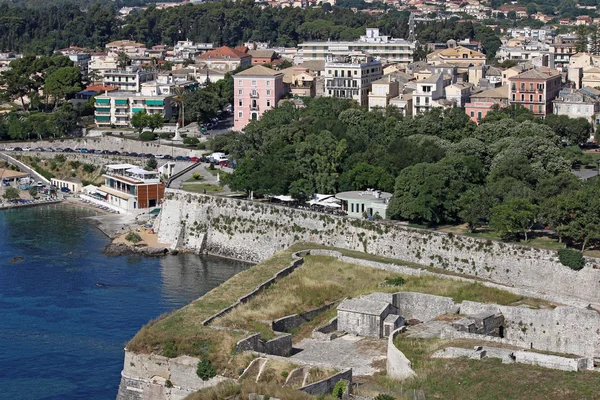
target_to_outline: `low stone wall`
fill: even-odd
[[[329,310],[339,302],[335,301],[315,309],[304,312],[303,313],[286,316],[273,321],[272,322],[272,329],[277,332],[289,332],[293,330],[303,324],[310,321],[325,311]]]
[[[272,355],[288,357],[292,354],[292,334],[284,334],[270,340],[266,341],[262,339],[259,332],[239,341],[236,345],[236,352],[251,351]]]
[[[351,383],[352,381],[352,369],[347,369],[332,376],[328,378],[305,386],[299,389],[301,391],[314,396],[329,394],[331,393],[336,383],[342,380],[345,380]]]
[[[412,292],[400,292],[396,294],[397,305],[395,304],[398,309],[398,314],[407,319],[417,319],[425,322],[445,314],[457,314],[459,307],[454,302],[452,298]]]
[[[501,359],[503,363],[519,363],[540,366],[546,368],[567,371],[582,371],[588,369],[588,359],[584,358],[572,358],[554,355],[543,354],[529,351],[504,349],[500,348],[480,346],[474,349],[470,349],[453,347],[448,347],[438,351],[432,355],[432,358],[461,358],[463,357],[476,360],[480,360],[486,358],[497,358]]]
[[[181,400],[195,391],[209,387],[215,386],[221,382],[228,380],[228,378],[218,376],[207,381],[204,381],[196,375],[196,369],[199,359],[193,357],[183,356],[171,359],[166,357],[150,354],[135,354],[126,350],[124,366],[117,400],[143,400],[148,399]],[[165,387],[167,379],[172,384],[172,388]]]
[[[407,330],[406,327],[402,327],[392,332],[388,338],[386,368],[387,374],[390,378],[398,380],[404,380],[416,376],[415,372],[412,368],[412,364],[410,360],[395,346],[394,341],[397,336]]]
[[[312,338],[316,340],[329,341],[335,339],[341,335],[336,334],[338,327],[338,322],[337,317],[333,317],[327,324],[321,326],[314,329],[312,333]]]
[[[46,148],[68,148],[75,149],[84,148],[97,150],[122,151],[141,153],[163,154],[187,156],[198,155],[198,151],[195,151],[183,148],[162,144],[158,144],[158,141],[152,142],[147,142],[129,139],[119,136],[109,135],[105,136],[84,137],[71,139],[63,139],[15,142],[6,142],[4,146],[17,147],[29,147],[33,148],[37,147]]]

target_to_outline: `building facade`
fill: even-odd
[[[368,102],[369,110],[378,109],[385,109],[389,105],[389,101],[399,95],[399,82],[393,79],[393,75],[387,75],[380,79],[372,82],[372,88],[368,95]]]
[[[283,81],[284,74],[261,65],[257,65],[234,75],[234,129],[239,131],[243,130],[250,121],[260,119],[264,112],[275,107],[285,93],[285,87]]]
[[[368,96],[372,83],[382,77],[382,66],[380,61],[372,61],[371,57],[355,57],[343,62],[332,61],[325,64],[325,97],[331,97],[353,99],[363,106],[368,106]]]
[[[398,39],[387,36],[380,35],[379,29],[371,28],[366,28],[366,34],[355,41],[312,41],[300,43],[299,46],[304,61],[311,60],[326,60],[333,57],[347,56],[352,53],[355,52],[365,55],[370,55],[375,60],[391,63],[397,63],[408,64],[413,61],[413,54],[416,46],[416,42],[412,42],[402,39]]]
[[[238,68],[250,66],[252,62],[252,56],[248,54],[226,46],[223,46],[216,49],[208,51],[195,59],[197,64],[205,65],[207,68],[226,71],[233,71]]]
[[[103,84],[118,87],[119,91],[140,92],[141,90],[141,84],[145,82],[153,80],[155,74],[151,71],[145,71],[138,67],[131,67],[125,70],[114,70],[104,71],[103,78]]]
[[[589,87],[584,87],[584,88],[577,90],[562,89],[559,94],[553,102],[553,113],[559,115],[565,115],[571,118],[584,118],[593,125],[596,125],[597,119],[597,115],[600,111],[600,90]]]
[[[528,109],[537,116],[543,117],[552,112],[552,102],[558,95],[562,86],[562,77],[560,73],[554,70],[544,69],[531,69],[510,78],[509,81],[510,87],[509,104],[518,104]]]

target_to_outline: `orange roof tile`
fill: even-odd
[[[252,57],[247,54],[231,48],[227,46],[223,46],[216,49],[208,51],[197,58],[202,60],[223,59],[240,59],[248,57]]]

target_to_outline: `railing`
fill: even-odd
[[[100,111],[96,110],[95,113],[95,115],[109,115],[111,114],[110,111]]]
[[[200,165],[201,165],[201,162],[197,162],[177,173],[171,176],[166,183],[165,188],[169,188],[172,182],[176,179],[188,172],[194,169]]]
[[[251,105],[250,108],[250,110],[254,111],[258,111],[259,110],[259,106],[257,105]]]

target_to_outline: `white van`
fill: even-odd
[[[228,159],[227,155],[225,153],[219,152],[215,152],[214,154],[213,152],[209,158],[209,159],[215,163],[219,163],[223,161],[227,161]]]

